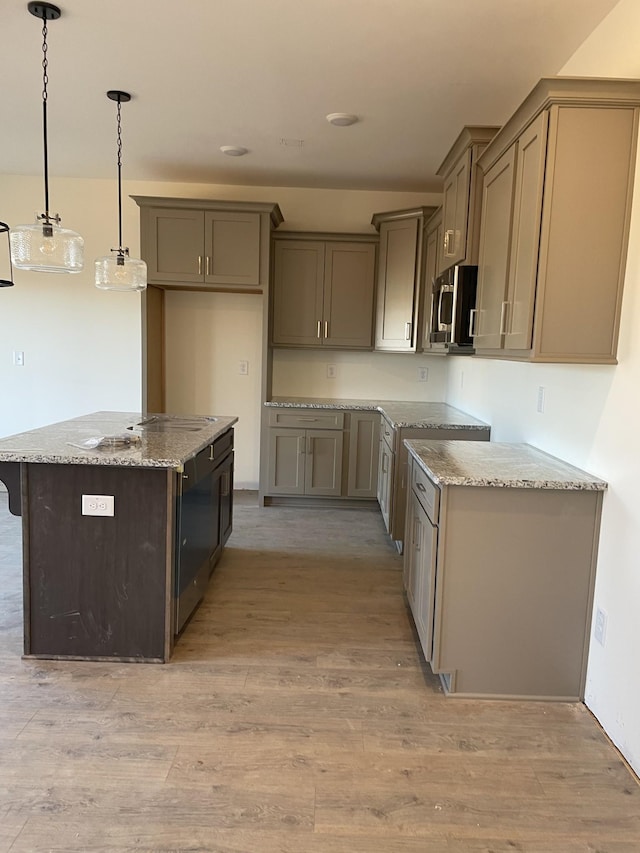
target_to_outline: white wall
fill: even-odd
[[[640,774],[640,680],[637,676],[640,644],[640,504],[637,498],[640,474],[637,433],[640,420],[640,167],[636,180],[617,366],[526,365],[480,359],[450,362],[447,401],[491,423],[493,440],[527,441],[607,480],[610,488],[605,496],[598,563],[595,604],[606,611],[608,618],[605,647],[591,641],[585,701],[633,767]],[[622,0],[561,71],[563,75],[640,77],[637,36],[640,31],[640,4],[635,0]],[[544,386],[546,401],[544,415],[536,411],[538,387]]]

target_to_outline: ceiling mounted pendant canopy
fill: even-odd
[[[11,257],[10,246],[9,247],[9,261],[10,279],[0,279],[0,287],[10,287],[14,285],[13,278],[13,274]],[[9,241],[9,232],[10,230],[9,225],[3,222],[0,222],[0,234],[7,233],[7,237]]]
[[[48,46],[47,41],[48,21],[56,20],[61,16],[60,8],[48,3],[29,2],[28,11],[43,22],[42,33],[43,38],[42,53],[43,82],[42,99],[44,170],[44,212],[36,215],[35,223],[17,226],[10,231],[10,242],[13,264],[20,269],[44,272],[65,273],[79,273],[83,267],[83,253],[84,241],[80,235],[68,229],[61,228],[58,214],[50,212],[49,201],[48,148],[47,123],[48,79]]]
[[[122,245],[122,197],[121,176],[122,154],[121,113],[121,104],[131,101],[130,93],[118,90],[111,90],[107,92],[107,97],[117,103],[117,164],[118,186],[118,248],[111,250],[111,254],[100,258],[95,261],[95,285],[100,289],[122,291],[140,291],[145,289],[147,285],[147,267],[144,261],[129,257],[129,249]]]

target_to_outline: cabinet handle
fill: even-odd
[[[299,417],[298,420],[308,422],[315,422],[319,419],[312,417]]]
[[[198,274],[201,275],[202,273],[202,257],[200,254],[198,257]]]
[[[415,520],[416,533],[415,531],[415,540],[414,544],[416,552],[420,552],[421,549],[420,544],[420,521],[417,517]]]
[[[506,334],[506,330],[507,310],[509,303],[504,300],[501,304],[500,327],[499,334]]]
[[[329,336],[328,331],[328,321],[325,320],[324,323],[324,338],[327,339],[328,339]]]
[[[382,473],[387,473],[388,470],[387,465],[387,458],[384,454],[382,460]]]
[[[229,472],[225,471],[222,476],[221,492],[221,496],[224,497],[228,496],[230,491],[230,476]]]
[[[412,323],[410,322],[406,322],[405,325],[405,340],[410,341],[411,339],[412,327]]]
[[[313,448],[312,443],[313,439],[310,435],[307,439],[308,444],[307,445],[307,453],[309,454],[313,454]]]
[[[454,230],[446,230],[444,238],[444,252],[446,256],[450,256],[454,254],[454,253],[450,248],[451,237],[454,235]]]
[[[471,309],[470,313],[468,334],[471,337],[475,336],[475,323],[476,319],[477,309]]]
[[[209,276],[210,274],[210,256],[206,256],[206,275]]]
[[[426,489],[424,485],[420,482],[416,482],[416,484],[415,484],[417,489],[422,492],[426,492]]]
[[[214,446],[212,443],[209,447],[209,461],[214,461],[215,457],[214,452]]]
[[[321,320],[317,320],[317,338],[321,340],[322,334],[322,325]]]

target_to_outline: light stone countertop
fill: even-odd
[[[607,489],[606,482],[579,469],[528,444],[494,442],[405,440],[405,445],[412,456],[433,482],[441,486],[462,486],[603,491]]]
[[[143,414],[139,412],[98,412],[0,439],[0,462],[16,462],[99,465],[180,469],[185,462],[235,424],[239,418],[231,416],[183,416]],[[127,447],[82,449],[76,445],[89,438],[121,435],[139,436],[140,442]],[[148,421],[146,428],[139,424]]]
[[[379,411],[393,429],[402,428],[464,429],[491,430],[489,425],[455,408],[441,402],[415,402],[368,400],[362,399],[283,397],[278,396],[263,405],[267,407],[347,410],[356,411]]]

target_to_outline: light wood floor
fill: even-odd
[[[234,533],[213,578],[206,599],[182,637],[168,666],[22,661],[20,521],[6,512],[6,495],[0,494],[0,852],[85,851],[213,851],[217,853],[510,853],[638,853],[640,849],[640,787],[585,706],[572,704],[485,702],[444,698],[436,679],[422,668],[401,590],[401,560],[385,538],[379,513],[363,510],[257,509],[254,495],[237,501]]]

